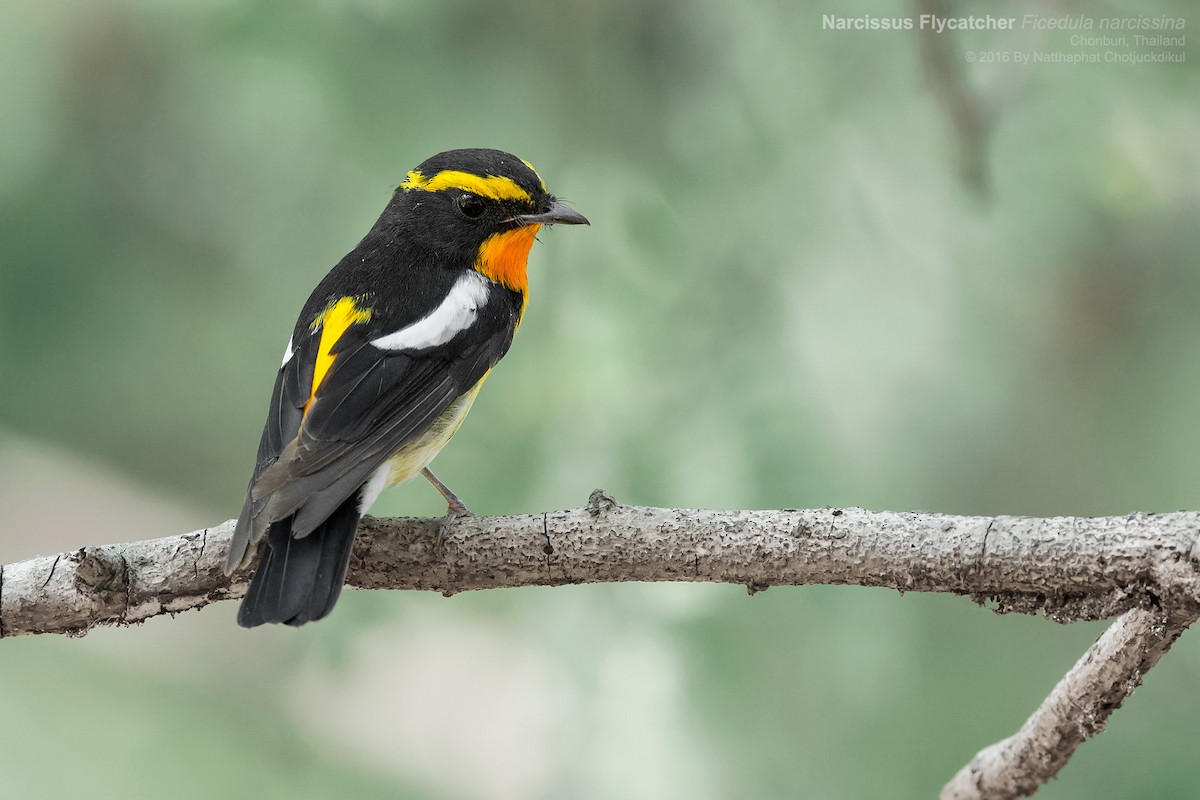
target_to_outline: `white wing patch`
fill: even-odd
[[[384,350],[420,350],[445,344],[474,323],[480,307],[484,305],[490,293],[490,280],[472,270],[460,276],[442,303],[420,320],[397,331],[371,340],[371,345]]]
[[[283,358],[280,369],[282,369],[291,359],[294,355],[293,339],[290,337]]]

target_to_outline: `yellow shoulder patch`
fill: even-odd
[[[336,357],[331,351],[337,342],[351,325],[368,321],[371,316],[371,308],[359,308],[358,302],[361,298],[346,296],[332,301],[322,313],[315,318],[311,326],[313,332],[320,330],[320,340],[316,357],[309,398],[304,407],[305,414],[314,400],[318,388],[331,367]]]
[[[494,200],[517,200],[531,202],[531,196],[510,178],[502,176],[481,176],[458,170],[443,170],[429,179],[416,170],[412,170],[400,187],[407,190],[418,189],[433,192],[448,188],[455,188]]]

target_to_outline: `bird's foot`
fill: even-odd
[[[475,516],[463,505],[459,502],[456,506],[452,505],[448,507],[447,513],[439,525],[434,544],[434,555],[437,560],[441,560],[444,555],[444,547],[445,539],[450,527],[457,521],[466,517]]]
[[[444,542],[449,526],[459,519],[474,516],[460,499],[427,468],[423,468],[422,474],[442,495],[447,503],[448,510],[446,516],[439,526],[435,541],[434,552],[436,559],[441,560],[444,554]]]

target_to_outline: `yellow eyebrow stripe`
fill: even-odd
[[[371,308],[359,309],[355,297],[341,297],[330,305],[325,311],[314,320],[311,327],[314,333],[319,327],[321,331],[310,392],[310,396],[304,407],[305,414],[314,400],[319,386],[333,364],[336,356],[332,351],[333,347],[351,325],[368,321],[371,316]]]
[[[538,177],[540,187],[544,192],[547,191],[547,188],[544,181],[530,162],[526,160],[522,160],[525,165]]]
[[[405,189],[420,189],[433,192],[448,188],[455,188],[494,200],[519,200],[531,203],[531,195],[510,178],[502,176],[481,176],[458,170],[444,170],[428,179],[418,171],[414,170],[408,173],[407,178],[400,186]]]

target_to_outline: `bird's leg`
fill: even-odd
[[[448,504],[448,517],[454,519],[467,516],[471,516],[471,512],[459,498],[427,468],[423,468],[422,474],[441,494]]]
[[[442,495],[448,506],[447,515],[439,527],[435,543],[435,557],[441,559],[443,552],[443,547],[447,526],[454,520],[472,515],[463,502],[427,468],[423,468],[422,474]]]

